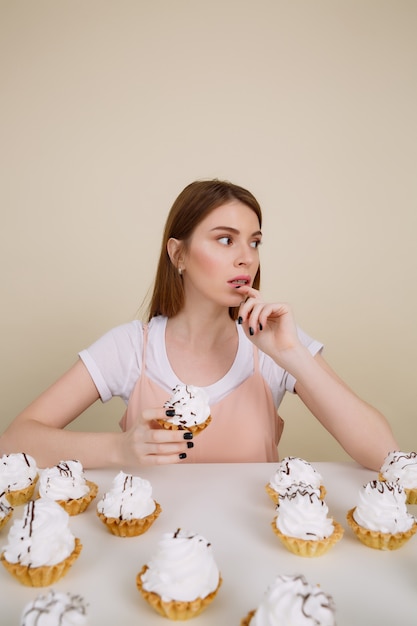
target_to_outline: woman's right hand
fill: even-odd
[[[142,415],[138,417],[134,425],[121,435],[123,440],[122,447],[122,455],[123,463],[130,466],[145,465],[157,465],[177,463],[186,458],[188,449],[194,445],[192,440],[193,436],[191,432],[182,430],[169,430],[162,427],[156,420],[167,419],[165,409],[160,408],[144,409]]]

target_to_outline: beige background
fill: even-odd
[[[327,359],[357,392],[388,415],[403,449],[417,449],[416,396],[417,305],[416,288],[417,3],[413,0],[129,0],[0,0],[1,141],[0,230],[1,279],[0,430],[32,399],[72,364],[78,352],[111,327],[136,317],[152,281],[163,223],[174,198],[184,186],[196,178],[221,177],[248,187],[258,198],[264,208],[263,289],[269,299],[291,301],[301,327],[325,343]],[[286,397],[281,411],[287,423],[279,453],[300,455],[311,460],[345,459],[343,452],[294,397]],[[99,402],[74,424],[78,429],[115,428],[123,406],[116,399],[103,407]]]

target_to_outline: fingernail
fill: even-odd
[[[252,337],[254,335],[254,331],[252,327],[249,327],[249,333]]]
[[[243,319],[240,315],[238,318],[238,324],[242,324],[243,320]]]
[[[261,323],[259,323],[259,330],[262,331],[263,329],[263,327]]]
[[[193,433],[188,431],[184,433],[183,436],[184,439],[188,440],[193,438]]]
[[[193,448],[194,444],[194,443],[189,441],[188,443],[187,441],[187,448]]]
[[[175,410],[173,409],[167,409],[165,412],[165,413],[167,417],[171,417],[175,416]]]
[[[185,453],[180,453],[179,455],[179,459],[181,459],[181,460],[186,458],[187,456],[187,454]]]

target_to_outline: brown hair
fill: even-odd
[[[148,320],[155,316],[160,315],[171,317],[180,311],[184,303],[184,293],[182,279],[167,253],[167,243],[170,238],[181,240],[186,248],[189,240],[198,224],[212,211],[222,205],[232,200],[237,200],[246,205],[256,213],[261,228],[262,222],[262,215],[260,205],[252,194],[245,189],[229,182],[216,180],[196,181],[188,185],[177,197],[168,215],[163,235],[160,256],[157,269],[153,291],[148,311]],[[260,269],[259,267],[253,283],[255,289],[259,289],[260,279]],[[237,319],[238,307],[230,307],[229,312],[232,319]]]

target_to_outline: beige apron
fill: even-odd
[[[254,373],[224,398],[211,406],[212,421],[208,427],[194,438],[194,447],[187,451],[187,458],[180,462],[200,463],[221,462],[278,462],[278,452],[277,448],[282,432],[284,423],[277,413],[273,400],[271,391],[259,370],[258,351],[254,345]],[[146,408],[162,407],[169,398],[170,394],[159,386],[146,375],[147,326],[144,326],[144,333],[141,375],[136,383],[128,403],[127,410],[120,422],[121,429],[128,430],[135,422],[136,417]]]

